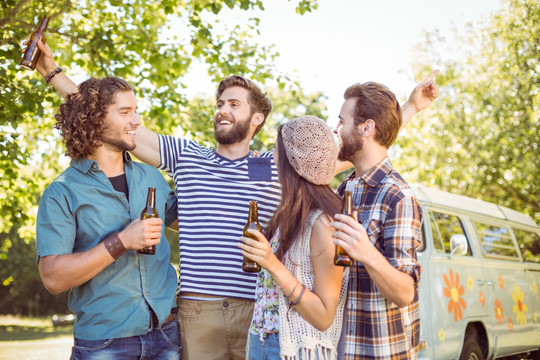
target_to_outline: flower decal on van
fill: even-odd
[[[438,333],[439,338],[440,342],[444,342],[445,340],[445,333],[443,329],[441,328]]]
[[[503,280],[502,275],[499,275],[498,281],[499,283],[499,287],[502,289],[504,289],[504,278]]]
[[[485,299],[483,291],[479,291],[479,301],[481,304],[483,308],[485,304]]]
[[[512,293],[512,297],[515,303],[513,307],[513,311],[516,315],[516,322],[524,326],[527,322],[525,313],[528,309],[527,305],[523,303],[524,297],[524,292],[521,291],[519,285],[514,285],[514,292]]]
[[[499,324],[502,324],[504,320],[503,307],[501,306],[502,304],[500,300],[499,299],[495,299],[495,313],[496,319],[497,319]]]
[[[468,276],[467,281],[468,288],[471,290],[473,290],[474,284],[473,280],[471,276]]]
[[[513,330],[513,322],[512,318],[509,317],[508,320],[508,326],[511,333]]]
[[[444,296],[450,298],[448,305],[448,313],[454,312],[454,319],[457,323],[458,319],[463,320],[463,315],[462,308],[465,309],[466,308],[466,304],[465,300],[461,297],[465,291],[464,287],[460,284],[460,280],[458,272],[454,275],[452,269],[449,269],[449,277],[444,273],[444,280],[447,287],[443,287],[443,292]]]

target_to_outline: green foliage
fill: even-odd
[[[432,70],[424,64],[435,64],[442,69],[442,75],[436,80],[440,85],[440,97],[426,113],[420,115],[404,130],[410,136],[399,136],[398,145],[408,150],[395,161],[399,168],[407,174],[407,179],[436,185],[443,189],[504,205],[530,215],[540,222],[540,91],[540,3],[535,0],[505,0],[501,12],[493,15],[477,32],[471,26],[466,37],[458,40],[460,47],[458,52],[462,57],[441,61],[440,49],[445,43],[438,33],[427,34],[427,39],[417,50],[416,72],[419,80]]]
[[[270,126],[256,138],[254,146],[261,149],[273,144],[272,128],[280,118],[298,114],[298,108],[288,109],[285,100],[305,103],[306,111],[318,111],[321,117],[325,107],[318,101],[322,95],[303,95],[297,84],[273,67],[277,55],[272,46],[261,46],[257,41],[259,19],[253,18],[248,23],[236,25],[231,29],[220,23],[218,14],[225,8],[239,10],[264,10],[263,0],[163,0],[156,2],[141,0],[52,0],[3,0],[0,4],[0,184],[0,285],[0,301],[3,305],[2,312],[30,313],[32,308],[25,300],[19,305],[14,303],[20,299],[34,299],[39,293],[41,301],[56,302],[65,307],[65,303],[50,299],[40,282],[34,254],[35,222],[40,195],[45,187],[67,164],[59,137],[53,130],[54,114],[62,99],[35,73],[24,71],[18,66],[21,56],[21,43],[28,37],[45,13],[52,16],[46,36],[59,65],[66,68],[67,75],[120,76],[134,84],[143,109],[142,114],[146,127],[169,134],[180,127],[194,138],[210,145],[213,141],[211,129],[215,101],[189,101],[182,91],[186,86],[182,80],[196,62],[204,65],[215,82],[230,74],[245,75],[262,84],[271,84],[292,94],[271,95],[284,105],[276,120],[268,120]],[[293,0],[300,15],[317,8],[316,0]],[[42,312],[57,310],[52,306],[41,308]]]

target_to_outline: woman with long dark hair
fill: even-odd
[[[289,121],[279,128],[274,154],[282,190],[281,203],[262,234],[255,230],[249,230],[258,240],[243,237],[239,246],[245,256],[257,262],[263,269],[257,278],[256,301],[248,342],[248,359],[337,359],[337,345],[341,331],[343,306],[345,301],[347,271],[333,264],[334,246],[330,224],[334,215],[340,212],[341,199],[328,184],[334,175],[338,150],[331,130],[326,123],[316,117],[306,116]]]

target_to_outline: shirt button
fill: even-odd
[[[148,296],[148,292],[145,292],[145,296]]]
[[[229,305],[230,304],[226,301],[224,301],[222,305],[223,305],[223,307],[227,308]]]
[[[140,270],[145,271],[145,267],[141,267],[143,268]]]
[[[104,183],[107,183],[109,181],[105,180],[104,179]]]
[[[124,195],[121,195],[120,198],[123,199],[124,197]]]
[[[92,167],[95,168],[97,167],[96,164],[93,164]]]

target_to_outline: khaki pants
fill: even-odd
[[[183,299],[178,299],[179,310],[180,336],[182,348],[181,360],[244,360],[246,356],[245,350],[249,327],[252,319],[254,301],[230,298],[222,300],[198,301]]]

